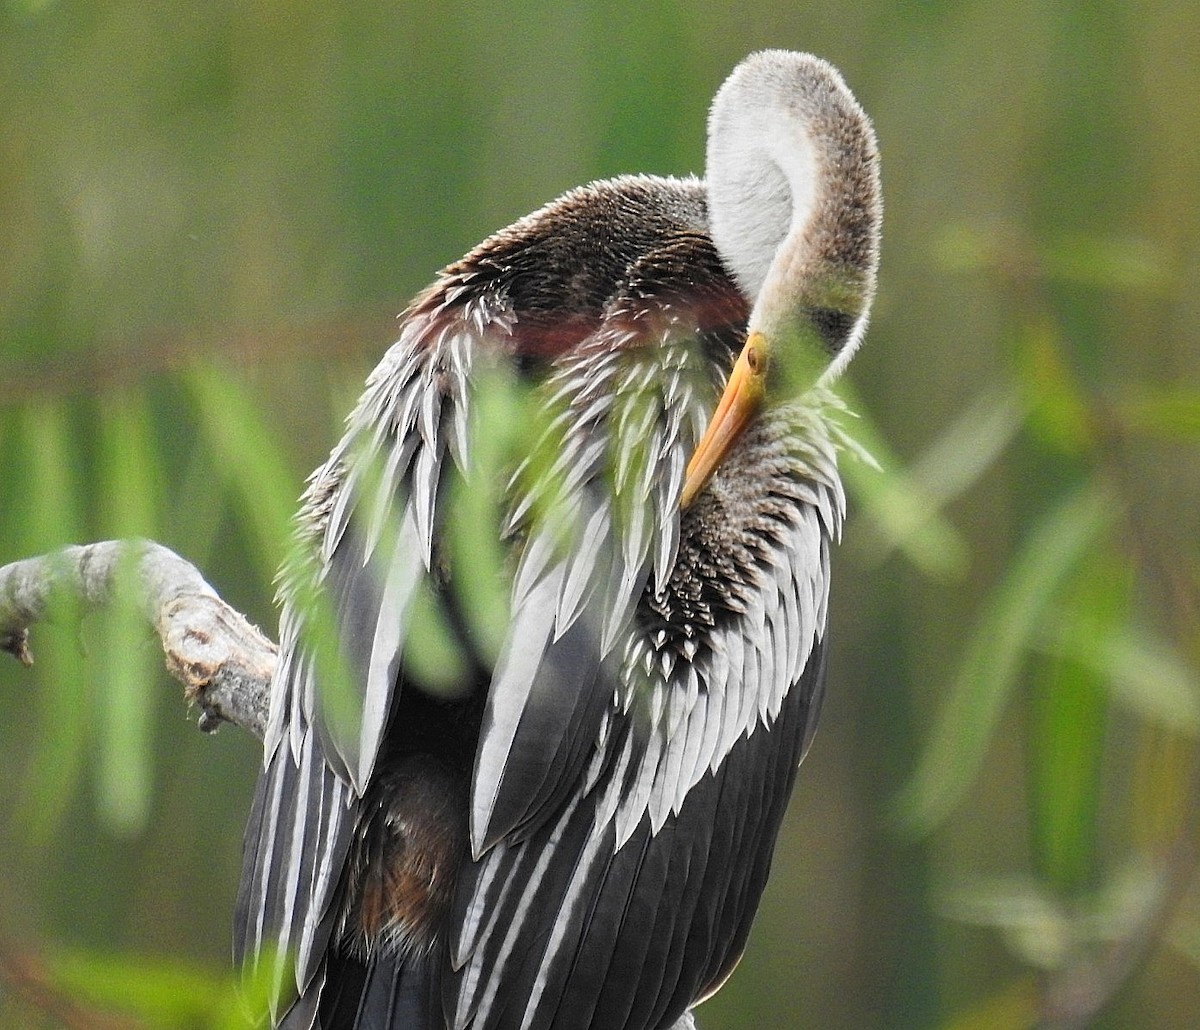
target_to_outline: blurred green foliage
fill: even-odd
[[[204,5],[4,0],[0,17],[0,329],[0,562],[94,538],[151,536],[195,561],[229,601],[273,633],[272,581],[305,472],[321,460],[411,293],[484,235],[580,181],[624,171],[701,172],[705,107],[723,76],[747,50],[766,45],[812,50],[834,60],[877,121],[886,194],[884,271],[872,329],[847,383],[859,437],[883,468],[846,461],[854,511],[835,567],[830,698],[782,837],[771,886],[742,969],[700,1015],[704,1030],[749,1026],[947,1028],[1067,1026],[1075,1003],[1101,1028],[1192,1027],[1200,1007],[1200,914],[1192,886],[1197,853],[1200,469],[1200,147],[1200,7],[1182,0],[1084,3],[634,4],[211,3]],[[0,665],[0,867],[0,1026],[237,1026],[226,939],[257,747],[235,731],[198,735],[137,624],[120,612],[38,630],[34,674]]]

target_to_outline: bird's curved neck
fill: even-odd
[[[784,336],[814,330],[833,354],[852,351],[865,325],[878,259],[879,194],[876,145],[869,121],[833,67],[807,55],[766,52],[737,70],[717,94],[710,116],[707,176],[712,234],[720,255],[753,305],[749,327]]]
[[[764,287],[774,258],[788,239],[802,237],[814,214],[818,164],[813,142],[803,124],[777,108],[755,111],[751,117],[731,122],[719,137],[714,133],[708,156],[709,205],[714,243],[743,291],[752,302]]]

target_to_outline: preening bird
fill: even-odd
[[[274,1018],[285,1028],[403,1030],[643,1030],[690,1025],[689,1010],[720,987],[744,949],[797,768],[811,740],[824,691],[830,550],[846,506],[837,471],[839,405],[827,387],[862,339],[875,284],[881,212],[877,149],[871,124],[833,66],[810,55],[768,50],[746,58],[718,91],[709,118],[706,179],[628,176],[579,187],[492,236],[444,271],[404,312],[399,338],[371,375],[342,440],[310,480],[298,521],[298,556],[283,572],[280,648],[263,764],[247,829],[234,947],[242,963],[273,963],[281,988]],[[493,391],[518,383],[532,440],[500,468],[479,467],[495,429],[479,417]],[[449,684],[432,685],[407,647],[416,621],[434,611],[462,651]],[[504,556],[496,567],[469,560],[462,484],[503,483],[504,519],[471,527]],[[506,623],[492,648],[463,589],[477,576],[503,575]],[[331,685],[336,665],[350,689]]]

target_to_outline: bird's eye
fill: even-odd
[[[744,351],[746,361],[749,372],[756,377],[765,373],[767,361],[767,355],[762,337],[758,333],[753,333],[748,341]]]

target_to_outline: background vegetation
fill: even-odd
[[[1200,636],[1200,332],[1200,6],[1187,0],[858,3],[502,3],[0,0],[0,563],[70,542],[138,534],[158,539],[197,562],[227,599],[274,634],[271,579],[303,475],[325,455],[366,373],[395,333],[392,317],[435,270],[491,231],[580,181],[624,171],[701,172],[705,108],[721,79],[745,52],[765,45],[814,50],[837,63],[877,123],[884,159],[886,214],[882,287],[872,328],[847,384],[883,473],[850,465],[853,515],[835,566],[830,700],[789,816],[769,893],[742,969],[701,1014],[702,1027],[998,1028],[1084,1023],[1106,1028],[1193,1027],[1200,1011],[1200,912],[1196,891]],[[227,969],[230,914],[257,746],[241,733],[197,734],[149,644],[91,619],[83,634],[40,632],[35,673],[0,666],[0,1026],[235,1026]]]

